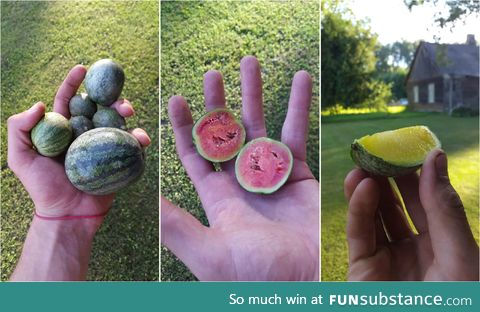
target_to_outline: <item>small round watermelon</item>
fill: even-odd
[[[269,194],[276,191],[285,184],[291,173],[293,166],[293,156],[289,148],[284,143],[264,137],[260,137],[249,142],[242,148],[237,157],[235,165],[235,171],[237,180],[241,186],[249,192],[265,194]]]
[[[74,140],[76,138],[85,132],[90,130],[94,128],[93,124],[91,120],[84,116],[73,116],[69,121],[73,131],[73,136]]]
[[[220,108],[211,111],[202,116],[195,124],[192,130],[192,137],[197,150],[202,157],[213,162],[225,162],[235,157],[238,153],[244,144],[246,136],[246,132],[241,122],[236,119],[234,115],[230,110],[224,108]]]
[[[110,59],[103,59],[94,63],[89,69],[85,77],[84,84],[89,97],[96,103],[103,106],[109,106],[115,102],[119,97],[122,91],[125,79],[124,71],[120,65]]]
[[[71,116],[84,116],[90,119],[91,119],[97,110],[97,105],[90,99],[86,93],[82,93],[76,95],[72,97],[69,103],[69,109]]]
[[[31,131],[31,140],[38,153],[44,156],[53,157],[60,155],[67,149],[72,139],[73,132],[69,122],[63,115],[55,112],[48,112],[36,125]]]
[[[145,155],[143,149],[135,137],[126,131],[114,128],[97,128],[86,132],[79,136],[70,146],[67,152],[65,160],[65,168],[67,176],[71,183],[78,189],[86,193],[96,195],[104,195],[114,193],[130,185],[138,180],[144,171],[145,165]]]
[[[95,128],[106,127],[118,128],[119,129],[126,130],[126,123],[125,118],[120,115],[116,110],[111,108],[105,107],[97,111],[93,117],[92,121]]]

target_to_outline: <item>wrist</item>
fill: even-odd
[[[78,242],[88,243],[92,241],[97,231],[103,222],[104,217],[102,216],[91,218],[65,219],[46,219],[37,215],[34,215],[31,226],[31,228],[40,234],[49,236],[70,237]]]
[[[103,218],[89,219],[55,220],[47,220],[34,216],[25,241],[20,259],[14,272],[11,277],[12,280],[44,281],[83,280],[86,278],[92,243],[95,234],[102,222]]]

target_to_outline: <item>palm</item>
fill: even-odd
[[[20,179],[34,202],[38,213],[43,216],[60,217],[71,215],[93,216],[106,213],[114,198],[114,195],[97,196],[89,195],[80,191],[73,186],[67,178],[62,157],[50,158],[39,155],[32,147],[30,136],[30,131],[44,115],[45,107],[43,103],[38,103],[29,110],[13,116],[9,118],[8,145],[8,162],[10,167]],[[77,65],[69,73],[57,92],[54,103],[54,111],[68,118],[70,117],[69,106],[70,99],[75,95],[85,76],[86,70],[85,66]],[[130,117],[134,112],[128,100],[120,99],[111,105],[124,117]],[[150,143],[148,136],[142,129],[134,129],[132,133],[144,147]]]
[[[29,167],[33,169],[27,171],[31,178],[25,181],[24,185],[36,205],[37,212],[42,215],[49,216],[84,215],[92,215],[104,213],[112,203],[114,195],[98,196],[89,195],[77,189],[71,184],[66,175],[62,159],[44,157],[35,154]],[[48,183],[38,183],[38,181],[48,181]],[[60,191],[62,196],[58,195]]]
[[[219,271],[222,276],[208,276],[214,279],[225,278],[233,280],[312,280],[316,278],[318,264],[318,182],[312,178],[308,178],[298,181],[290,181],[274,194],[270,195],[263,195],[250,193],[241,188],[231,171],[213,173],[205,182],[208,189],[222,189],[221,195],[204,210],[210,211],[209,218],[212,229],[211,237],[221,246],[218,257],[223,268]]]
[[[201,199],[210,227],[205,227],[190,215],[162,198],[162,242],[180,258],[198,278],[208,280],[318,280],[319,246],[319,204],[318,199],[319,186],[306,164],[306,140],[308,128],[308,112],[311,100],[311,79],[307,73],[301,72],[294,76],[287,115],[282,131],[282,142],[289,146],[294,157],[293,171],[286,184],[273,194],[265,195],[251,193],[243,189],[236,180],[233,161],[222,164],[219,172],[214,171],[212,165],[197,153],[192,141],[193,118],[185,101],[182,97],[171,97],[169,105],[169,114],[175,135],[178,154]],[[242,60],[240,68],[242,87],[242,120],[249,140],[266,136],[265,121],[263,116],[260,68],[256,58],[247,57]],[[204,84],[205,103],[208,111],[225,106],[225,100],[222,76],[217,72],[211,71],[205,75]]]

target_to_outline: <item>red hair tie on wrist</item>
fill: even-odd
[[[52,220],[50,221],[59,220],[66,220],[85,219],[89,219],[103,217],[108,213],[108,209],[106,212],[100,214],[92,215],[88,215],[70,216],[52,217],[42,216],[38,214],[36,210],[35,209],[34,213],[37,218],[44,220]]]

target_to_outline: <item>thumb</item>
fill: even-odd
[[[7,120],[8,136],[8,163],[11,170],[18,174],[22,166],[27,165],[38,155],[32,148],[32,143],[30,137],[30,131],[43,117],[45,113],[45,106],[42,102],[38,102],[29,109],[21,113],[12,116]]]
[[[189,213],[173,204],[161,195],[161,242],[171,251],[200,279],[205,276],[205,271],[208,267],[204,260],[208,258],[208,254],[211,249],[208,245],[210,243],[207,237],[207,228]]]
[[[462,202],[459,196],[449,181],[447,159],[445,152],[438,150],[434,150],[428,155],[422,168],[419,184],[420,199],[426,214],[430,236],[435,257],[439,262],[451,256],[458,256],[461,261],[476,262],[478,276],[478,248],[469,225]]]

